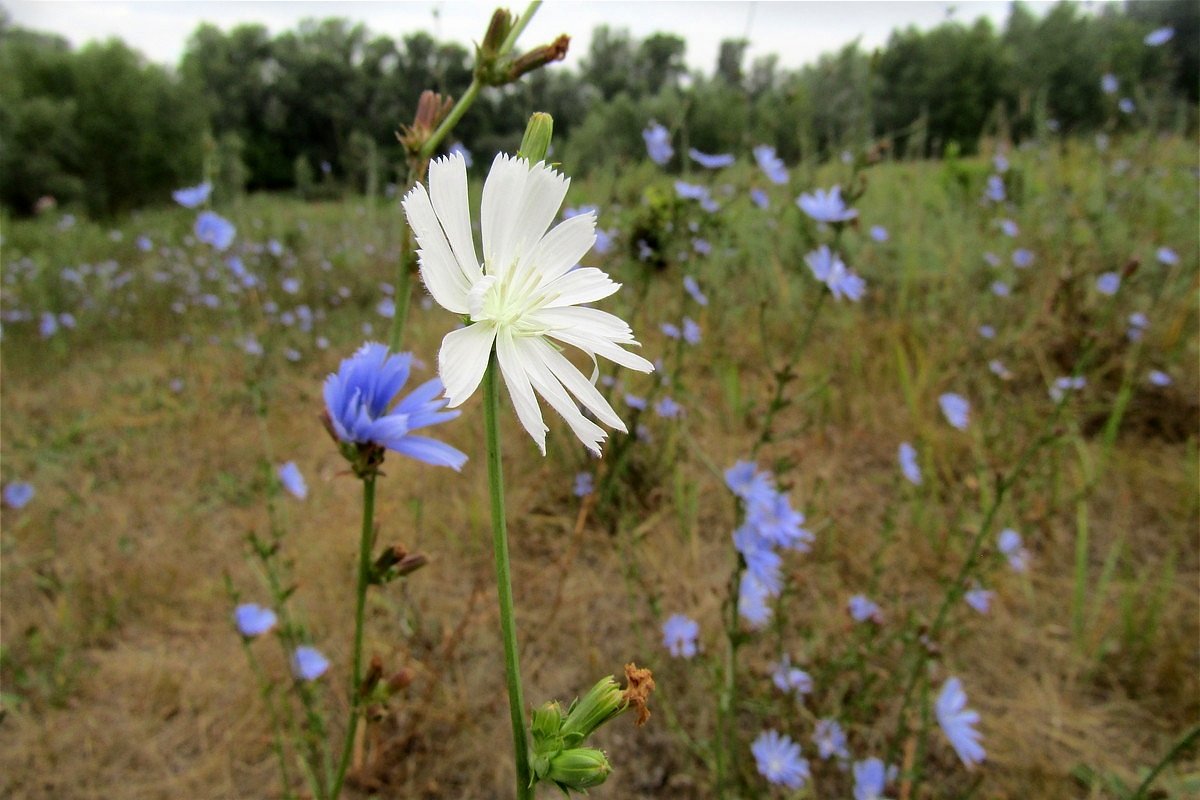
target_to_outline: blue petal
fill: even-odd
[[[459,472],[467,460],[467,455],[447,444],[430,438],[409,435],[388,446],[395,451],[434,466],[447,466]]]

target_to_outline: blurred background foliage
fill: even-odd
[[[654,118],[671,128],[678,151],[744,152],[757,143],[773,144],[786,162],[821,160],[845,150],[879,145],[896,158],[923,158],[973,152],[987,136],[1020,141],[1052,131],[1075,135],[1124,125],[1194,132],[1200,76],[1200,5],[1191,0],[1135,0],[1090,11],[1064,1],[1040,17],[1016,2],[1002,31],[983,20],[967,26],[951,20],[931,30],[897,30],[884,47],[869,53],[853,43],[798,70],[781,70],[774,55],[745,62],[746,41],[724,41],[711,75],[687,69],[685,38],[666,32],[637,41],[623,30],[598,28],[578,69],[544,69],[503,90],[485,93],[455,132],[469,150],[484,154],[515,148],[528,113],[539,109],[553,114],[560,157],[576,174],[644,158],[641,130]],[[383,192],[402,162],[395,129],[412,118],[420,91],[429,87],[456,97],[471,81],[472,53],[419,32],[393,39],[342,19],[311,20],[273,37],[262,25],[241,25],[226,32],[207,23],[194,30],[177,70],[155,65],[117,39],[73,50],[63,38],[18,28],[0,12],[0,202],[15,215],[29,214],[43,195],[98,217],[167,200],[169,189],[211,178],[226,197],[246,191],[295,190],[304,196]],[[1176,30],[1164,47],[1145,47],[1143,36],[1162,25]],[[1122,93],[1104,95],[1099,77],[1110,72],[1121,81]],[[1114,108],[1127,89],[1137,111],[1118,117]]]

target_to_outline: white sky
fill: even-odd
[[[777,53],[784,67],[799,67],[860,37],[865,49],[883,45],[893,29],[914,25],[923,29],[935,26],[950,16],[965,23],[986,15],[999,28],[1008,17],[1009,3],[1002,0],[960,0],[954,3],[913,0],[826,0],[819,2],[648,2],[547,0],[520,40],[525,47],[548,42],[563,32],[573,37],[567,65],[574,65],[587,50],[592,28],[602,24],[628,29],[637,39],[659,31],[682,35],[688,43],[687,58],[690,67],[711,73],[721,39],[744,36],[751,41],[746,64],[762,54]],[[94,39],[119,37],[153,61],[177,65],[189,34],[202,22],[211,22],[226,30],[242,23],[262,23],[274,34],[292,28],[303,18],[343,17],[365,23],[373,32],[399,38],[418,29],[467,46],[482,36],[493,8],[505,3],[411,1],[215,2],[170,2],[163,0],[64,2],[45,0],[3,0],[16,25],[60,34],[77,46]],[[1030,2],[1030,8],[1040,15],[1051,5],[1047,2]],[[524,0],[506,3],[518,13],[525,8]]]

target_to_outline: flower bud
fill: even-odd
[[[553,120],[550,114],[542,112],[536,112],[531,115],[518,152],[520,156],[526,159],[532,164],[545,161],[552,137],[553,127]]]
[[[604,783],[612,769],[607,759],[602,751],[590,748],[577,748],[562,751],[550,760],[547,779],[554,782],[565,791],[584,791]]]
[[[550,44],[537,47],[514,60],[509,66],[507,76],[508,82],[514,82],[525,74],[536,70],[551,63],[564,60],[568,52],[570,39],[568,35],[562,34]]]
[[[602,725],[623,711],[627,704],[622,691],[612,676],[606,676],[594,685],[588,693],[571,705],[561,727],[561,732],[565,743],[569,746],[581,743],[593,732]]]
[[[557,701],[551,701],[534,710],[531,725],[531,730],[534,740],[536,750],[538,742],[550,742],[559,737],[563,719],[561,707]]]

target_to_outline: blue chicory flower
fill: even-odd
[[[860,594],[851,597],[848,602],[848,610],[853,620],[857,622],[870,621],[880,625],[883,620],[882,612],[879,606],[864,595]]]
[[[1011,259],[1014,266],[1019,269],[1023,269],[1028,267],[1034,262],[1034,255],[1030,250],[1023,248],[1018,248],[1012,254]]]
[[[815,189],[812,194],[804,193],[797,199],[796,203],[805,213],[816,221],[829,223],[844,222],[857,217],[857,210],[847,208],[840,194],[840,186],[836,185],[827,192],[822,189]]]
[[[1119,88],[1119,81],[1116,75],[1111,73],[1107,73],[1101,77],[1101,87],[1103,92],[1107,94],[1115,94]]]
[[[655,411],[659,417],[666,419],[674,419],[679,417],[682,412],[682,407],[670,397],[664,397],[655,404]]]
[[[816,722],[813,738],[814,743],[817,747],[819,757],[823,760],[827,760],[831,757],[836,757],[840,760],[849,758],[849,754],[845,732],[837,721],[832,719],[821,719]]]
[[[686,343],[694,346],[700,343],[701,339],[701,328],[696,322],[689,317],[685,317],[682,321],[682,337]]]
[[[750,200],[760,209],[765,210],[770,207],[770,200],[766,192],[758,188],[754,188],[750,190]]]
[[[21,481],[16,481],[8,484],[4,487],[2,494],[3,502],[10,507],[16,509],[22,509],[32,500],[36,492],[32,484]]]
[[[1096,285],[1097,291],[1108,296],[1114,295],[1120,289],[1121,277],[1117,272],[1107,272],[1102,274],[1097,278]]]
[[[791,665],[790,656],[785,654],[772,672],[772,681],[779,690],[786,693],[793,693],[798,696],[811,694],[813,687],[812,678],[807,672]]]
[[[459,471],[468,458],[464,453],[440,441],[412,435],[412,431],[455,419],[460,412],[443,410],[448,401],[442,396],[444,389],[440,379],[434,378],[421,385],[389,411],[389,407],[407,381],[410,373],[412,355],[408,353],[391,355],[385,345],[368,341],[351,357],[342,361],[337,373],[329,375],[324,384],[324,395],[330,427],[340,442],[383,447],[435,466],[446,466]]]
[[[695,656],[698,651],[697,643],[699,632],[699,626],[697,622],[682,614],[674,614],[666,620],[663,626],[663,643],[673,657],[680,657],[689,659]]]
[[[308,681],[314,681],[326,672],[330,664],[323,654],[313,647],[304,645],[296,648],[293,654],[291,662],[293,675],[298,679]]]
[[[691,184],[681,180],[675,180],[674,187],[677,195],[682,199],[703,200],[710,197],[709,189],[703,185]]]
[[[944,393],[939,398],[939,404],[946,419],[952,426],[960,430],[964,430],[968,427],[970,407],[969,400],[955,393]]]
[[[683,286],[685,290],[696,303],[702,306],[708,306],[708,298],[700,289],[696,279],[689,275],[683,278]]]
[[[1164,246],[1157,249],[1156,253],[1156,257],[1159,262],[1168,266],[1173,266],[1178,264],[1180,259],[1177,253],[1170,247]]]
[[[1127,97],[1119,99],[1118,103],[1118,107],[1121,112],[1125,114],[1131,114],[1135,111],[1136,107],[1132,99]]]
[[[786,184],[788,180],[788,174],[787,169],[782,161],[776,154],[775,148],[767,145],[758,145],[753,150],[753,154],[759,167],[771,182],[778,185]]]
[[[695,148],[690,148],[688,152],[689,157],[707,169],[718,169],[730,166],[734,163],[735,157],[731,154],[707,154],[700,151]]]
[[[1147,380],[1153,385],[1160,388],[1168,386],[1172,384],[1173,380],[1170,375],[1163,371],[1155,369],[1150,371],[1147,376]]]
[[[939,724],[956,753],[966,766],[971,767],[980,763],[986,758],[986,752],[979,742],[980,735],[974,726],[980,721],[978,713],[966,707],[967,699],[960,680],[956,677],[951,677],[945,683],[936,702],[936,714]]]
[[[664,165],[671,160],[674,151],[670,143],[670,134],[666,128],[656,122],[652,121],[649,127],[642,132],[643,137],[648,154],[652,161],[660,165]]]
[[[302,500],[306,499],[308,490],[305,480],[298,467],[294,461],[289,461],[278,467],[277,474],[284,488],[296,498]]]
[[[854,762],[852,769],[854,780],[853,800],[883,800],[887,781],[887,771],[882,760],[874,757]]]
[[[1002,233],[1007,236],[1014,238],[1019,235],[1019,228],[1014,220],[1004,219],[999,222]]]
[[[810,770],[808,762],[801,756],[801,748],[789,736],[780,734],[774,730],[766,730],[755,739],[751,746],[751,751],[755,759],[758,772],[771,783],[793,789],[801,789],[810,778]]]
[[[1003,178],[999,175],[990,175],[987,180],[987,188],[985,192],[985,197],[995,203],[1000,203],[1004,201],[1006,197],[1005,186]]]
[[[212,185],[208,180],[196,186],[178,189],[172,192],[172,196],[175,201],[182,206],[190,209],[198,207],[207,201],[212,189]]]
[[[236,227],[230,222],[214,212],[210,211],[204,211],[199,214],[194,225],[194,232],[198,240],[210,245],[219,251],[225,251],[232,243],[236,234]]]
[[[1000,553],[1006,557],[1011,568],[1018,573],[1023,573],[1028,569],[1029,552],[1024,548],[1021,535],[1016,531],[1010,528],[1006,528],[999,533],[997,540],[997,547]]]
[[[239,605],[234,611],[234,621],[239,632],[243,637],[252,638],[267,632],[276,624],[277,620],[275,612],[269,608],[263,607],[253,603]]]
[[[903,442],[899,445],[898,452],[898,458],[901,469],[904,476],[909,482],[915,485],[920,485],[922,482],[922,476],[920,468],[917,461],[917,453],[915,448],[908,442]]]
[[[1173,27],[1166,26],[1156,29],[1145,36],[1144,40],[1144,44],[1148,46],[1155,47],[1161,46],[1169,41],[1173,38],[1175,32]]]
[[[461,155],[467,168],[470,168],[473,164],[473,160],[471,152],[462,142],[454,142],[448,149],[448,153],[452,155],[455,154]]]
[[[577,497],[584,497],[590,494],[594,491],[594,476],[589,472],[581,472],[575,476],[573,488],[573,494]]]
[[[990,608],[990,603],[993,596],[993,592],[977,586],[964,594],[964,600],[969,606],[981,614],[987,614]]]
[[[991,340],[995,338],[996,334],[995,328],[991,325],[985,324],[978,327],[978,333],[983,339]]]
[[[870,228],[869,234],[874,241],[881,243],[888,241],[889,237],[889,232],[884,226],[876,225]]]
[[[854,302],[860,301],[865,291],[865,281],[855,273],[849,270],[839,256],[831,251],[827,245],[822,245],[819,249],[806,255],[805,260],[816,279],[824,283],[830,290],[836,300],[846,297]]]
[[[765,585],[751,572],[747,571],[742,576],[739,586],[738,612],[754,629],[761,629],[770,619],[772,612],[769,602],[772,596],[769,588]]]

